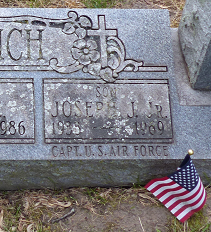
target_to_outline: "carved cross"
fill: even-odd
[[[101,63],[102,67],[106,67],[107,65],[107,51],[106,36],[117,36],[117,30],[115,29],[106,29],[105,16],[103,15],[99,15],[98,18],[98,29],[90,30],[87,31],[87,35],[90,36],[99,36],[100,38],[101,57]]]

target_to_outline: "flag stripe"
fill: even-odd
[[[171,190],[176,188],[177,186],[178,188],[178,184],[176,182],[174,185],[166,186],[164,186],[159,189],[155,192],[154,193],[155,196],[159,195],[161,193],[166,190]]]
[[[190,192],[185,189],[181,187],[184,191],[181,195],[180,193],[178,190],[178,194],[180,194],[178,197],[176,196],[173,196],[173,194],[175,193],[171,192],[167,194],[171,196],[171,199],[168,200],[174,199],[174,197],[175,197],[178,198],[174,200],[176,200],[180,198],[180,199],[184,199],[190,197],[195,194],[198,190],[200,186],[200,182],[198,182],[197,186]],[[171,195],[172,193],[172,197]]]
[[[197,192],[195,192],[192,196],[186,195],[182,196],[182,200],[180,197],[176,197],[174,200],[176,201],[174,202],[172,201],[167,203],[166,206],[167,208],[168,206],[169,210],[171,210],[175,208],[176,210],[176,207],[181,208],[182,205],[187,204],[194,202],[194,201],[197,200],[197,196],[198,198],[201,194],[203,189],[202,190],[201,186],[200,184],[198,189],[197,187]]]
[[[159,184],[159,185],[154,187],[151,191],[153,193],[157,192],[156,196],[158,194],[160,193],[158,192],[157,191],[157,190],[161,190],[161,188],[167,189],[165,188],[168,186],[171,188],[175,188],[179,185],[177,184],[173,181],[171,179],[171,182],[163,184]]]
[[[170,201],[176,197],[180,197],[181,195],[181,197],[187,194],[187,190],[183,189],[185,188],[180,187],[180,189],[175,191],[168,192],[163,196],[160,198],[160,201],[164,204],[165,204]]]
[[[206,199],[206,192],[204,188],[203,184],[197,173],[189,155],[187,155],[183,161],[179,169],[168,177],[158,178],[150,181],[145,187],[165,205],[182,223],[189,218],[193,213],[198,211],[204,206]]]
[[[144,187],[150,191],[155,187],[160,184],[169,183],[173,181],[167,177],[163,177],[165,178],[158,178],[150,181],[150,182]]]
[[[197,204],[192,206],[191,208],[191,206],[183,210],[183,212],[179,213],[181,214],[175,215],[179,220],[189,213],[189,212],[193,212],[193,213],[198,211],[201,206],[201,205],[204,201],[206,198],[206,193]]]
[[[174,208],[172,209],[172,213],[174,213],[178,211],[178,209],[180,209],[185,205],[189,205],[194,203],[198,201],[199,201],[200,197],[202,197],[203,193],[203,188],[200,188],[199,191],[199,193],[194,197],[190,200],[189,201],[185,201],[179,204]]]
[[[204,190],[201,191],[203,192],[199,194],[201,195],[198,195],[195,201],[188,204],[189,203],[185,202],[179,206],[182,207],[178,209],[178,207],[174,208],[172,211],[172,213],[176,216],[177,216],[183,211],[189,209],[190,209],[191,211],[192,207],[198,206],[196,208],[200,207],[197,205],[201,202],[203,202],[206,195]]]
[[[166,202],[170,201],[174,196],[187,194],[187,190],[186,190],[180,186],[177,187],[171,191],[167,190],[162,192],[162,194],[160,194],[157,196],[160,200],[162,203],[166,204]]]
[[[182,222],[186,221],[186,220],[196,212],[203,208],[204,205],[206,201],[206,195],[204,201],[201,205],[201,206],[194,210],[192,210],[183,217],[180,219],[178,219]]]
[[[193,211],[193,213],[198,211],[198,210],[202,208],[203,203],[205,203],[206,198],[206,194],[204,189],[203,194],[203,195],[201,199],[196,205],[192,205],[192,206],[187,208],[181,213],[176,217],[179,219],[179,220],[186,216],[189,212]]]

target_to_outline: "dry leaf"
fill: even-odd
[[[27,228],[27,232],[33,232],[34,231],[33,226],[33,224],[30,224]]]
[[[19,219],[18,229],[19,231],[23,231],[23,228],[25,224],[24,221],[24,217],[21,213],[21,215]]]
[[[61,202],[55,199],[47,199],[41,198],[40,197],[39,202],[36,203],[35,206],[36,207],[40,205],[41,204],[45,206],[53,208],[58,206],[61,207],[67,208],[71,206],[71,202],[66,202],[68,203]]]
[[[29,200],[27,196],[24,200],[23,207],[24,205],[24,210],[26,213],[29,208]]]
[[[0,213],[0,228],[4,227],[3,226],[3,208]]]
[[[143,194],[139,193],[140,194],[138,194],[140,198],[141,196],[141,198],[149,200],[150,202],[155,204],[158,205],[159,205],[158,201],[155,199],[151,197],[146,194]],[[140,201],[143,205],[147,204],[142,201]]]

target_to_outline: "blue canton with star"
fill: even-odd
[[[184,160],[180,166],[177,171],[170,175],[168,177],[178,184],[184,188],[189,191],[192,191],[196,186],[199,180],[199,177],[194,165],[189,155],[187,155]]]

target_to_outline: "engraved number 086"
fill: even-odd
[[[17,133],[20,135],[24,135],[25,133],[25,128],[23,124],[24,122],[22,121],[18,123],[18,125],[14,122],[16,121],[10,121],[7,126],[7,124],[6,121],[1,121],[0,123],[0,127],[1,135],[5,135],[8,130],[8,132],[9,135],[15,135]]]

